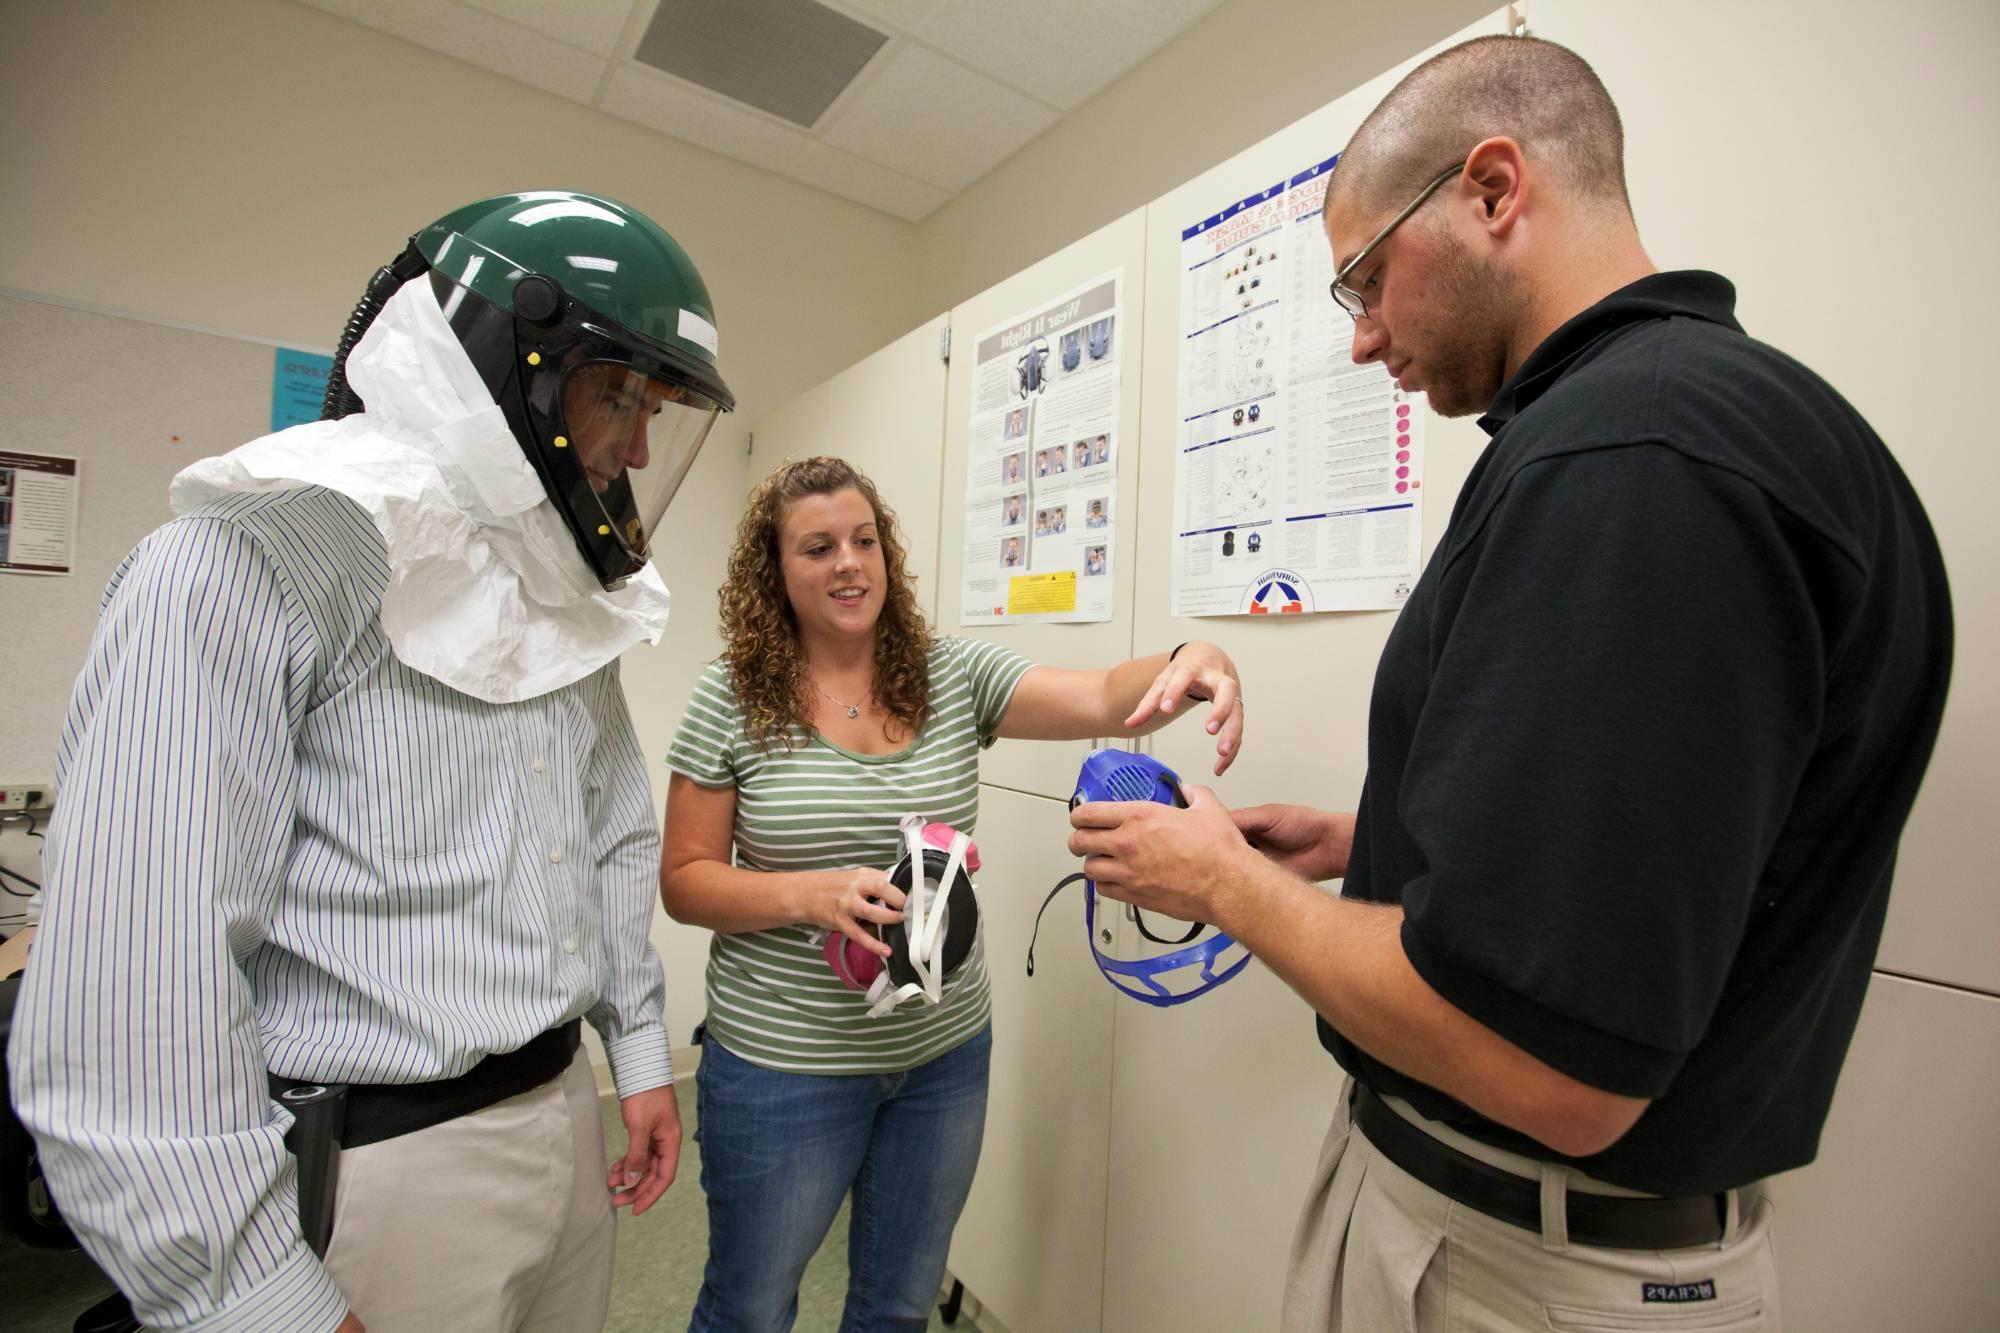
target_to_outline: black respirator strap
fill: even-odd
[[[1060,880],[1049,893],[1038,910],[1027,953],[1026,970],[1028,976],[1034,976],[1034,947],[1042,918],[1048,907],[1063,890],[1072,884],[1089,879],[1086,873],[1076,872]],[[1169,939],[1156,935],[1146,926],[1142,911],[1134,906],[1126,906],[1143,937],[1151,942],[1172,946],[1187,944],[1196,939],[1206,927],[1205,923],[1192,923],[1186,934],[1178,939]]]
[[[1146,926],[1142,911],[1135,906],[1127,906],[1130,913],[1142,936],[1149,941],[1163,945],[1176,946],[1189,943],[1196,939],[1206,927],[1205,923],[1192,923],[1185,935],[1177,939],[1169,939],[1156,935]]]
[[[1057,883],[1047,896],[1037,914],[1027,954],[1026,971],[1031,978],[1034,974],[1034,945],[1038,935],[1040,922],[1048,907],[1062,890],[1075,883],[1088,880],[1088,876],[1080,872],[1069,875]]]

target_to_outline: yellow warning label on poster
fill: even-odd
[[[1077,606],[1077,574],[1075,570],[1063,570],[1042,574],[1018,575],[1010,579],[1007,614],[1012,615],[1073,612]]]

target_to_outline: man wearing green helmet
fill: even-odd
[[[643,1211],[673,1182],[680,1142],[659,960],[648,942],[659,858],[656,806],[616,672],[619,652],[663,633],[669,598],[650,557],[661,517],[730,393],[717,372],[714,314],[699,273],[667,232],[625,204],[581,193],[545,192],[486,199],[440,218],[374,279],[342,338],[323,418],[193,465],[174,480],[175,519],[142,542],[112,578],[57,756],[63,801],[47,836],[46,915],[15,1018],[11,1081],[64,1217],[149,1326],[212,1329],[598,1329],[609,1302],[614,1204]],[[593,1077],[578,1045],[583,1019],[602,1034],[631,1143],[608,1171]]]

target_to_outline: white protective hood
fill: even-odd
[[[368,512],[385,542],[391,575],[382,597],[381,622],[396,655],[404,664],[489,703],[527,700],[582,679],[640,640],[657,643],[668,619],[669,592],[651,564],[614,593],[602,590],[482,380],[440,311],[427,280],[405,283],[350,352],[345,373],[367,408],[342,420],[294,426],[185,468],[171,484],[170,503],[181,514],[223,494],[319,486],[344,494]]]

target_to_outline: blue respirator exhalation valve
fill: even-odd
[[[1149,958],[1119,959],[1102,951],[1096,920],[1098,898],[1093,880],[1079,872],[1064,878],[1053,888],[1037,913],[1035,935],[1043,913],[1061,890],[1080,880],[1084,885],[1087,935],[1097,966],[1113,987],[1133,998],[1162,1008],[1200,997],[1238,974],[1251,958],[1247,950],[1218,968],[1220,956],[1239,945],[1232,937],[1219,931],[1194,944],[1207,925],[1195,922],[1179,940],[1153,934],[1137,907],[1127,909],[1143,938],[1171,948],[1170,952]],[[1102,748],[1086,756],[1069,808],[1090,802],[1147,800],[1184,809],[1187,805],[1176,773],[1150,756]],[[1164,984],[1163,978],[1193,975],[1194,981],[1177,989]],[[1034,976],[1033,935],[1027,957],[1027,975]]]

